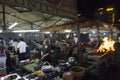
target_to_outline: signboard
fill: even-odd
[[[63,17],[74,19],[77,19],[77,7],[74,6],[76,6],[75,1],[77,0],[0,0],[0,4],[4,4],[12,7],[21,7],[29,9],[34,10],[41,12],[50,14]]]

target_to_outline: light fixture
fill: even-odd
[[[112,11],[115,9],[113,8],[107,8],[106,11],[109,11],[107,12]]]
[[[108,29],[108,25],[106,24],[102,25],[107,29]]]
[[[39,30],[15,30],[11,32],[17,33],[21,33],[28,32],[39,32]]]
[[[76,32],[75,34],[74,32],[73,36],[77,36]]]
[[[50,34],[50,32],[43,32],[46,34]]]
[[[92,31],[92,33],[96,33],[96,31]]]
[[[63,31],[69,33],[71,32],[71,30],[67,29]]]
[[[93,36],[91,35],[93,34],[89,34],[89,37]]]
[[[68,34],[66,34],[66,38],[69,38],[71,36]]]
[[[54,35],[50,34],[50,38],[51,37]]]
[[[3,30],[0,30],[0,32],[1,34]]]
[[[17,25],[19,23],[15,22],[7,28],[11,29]]]
[[[106,35],[106,33],[103,33],[103,35]]]
[[[83,34],[87,34],[88,33],[84,31]]]
[[[98,11],[100,11],[104,9],[105,8],[98,8]]]
[[[118,19],[118,22],[120,22],[120,19]]]
[[[21,32],[19,35],[20,36],[22,36]]]

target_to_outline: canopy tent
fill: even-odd
[[[77,8],[73,7],[75,5],[73,5],[70,7],[67,6],[73,4],[74,4],[75,0],[53,0],[55,1],[47,0],[16,0],[5,0],[7,1],[0,0],[1,5],[0,6],[0,29],[5,31],[22,30],[28,30],[35,29],[39,30],[53,26],[63,25],[64,24],[73,23],[77,17]],[[9,26],[13,25],[15,23],[16,25],[14,27],[9,29]],[[70,8],[71,8],[71,10],[67,9]],[[76,10],[73,10],[74,9]]]
[[[76,24],[79,18],[79,20],[82,34],[83,33],[85,32],[88,33],[96,29],[97,28],[94,26],[99,26],[99,29],[104,32],[104,31],[108,29],[109,28],[104,28],[107,26],[111,26],[107,24],[99,21],[99,22],[88,20],[86,18],[78,17],[77,14],[76,0],[5,0],[7,1],[0,0],[1,5],[0,6],[0,29],[3,30],[7,31],[20,30],[28,30],[35,29],[43,31],[47,31],[54,32],[52,31],[57,31],[59,32],[64,30],[62,29],[72,29],[74,32],[76,25]],[[12,24],[16,23],[18,24],[16,25],[12,29],[8,29]],[[113,28],[114,30],[116,29],[114,28]]]
[[[81,26],[80,32],[83,33],[93,33],[93,31],[97,31],[98,28],[99,30],[99,32],[103,32],[110,31],[111,27],[112,29],[112,30],[116,32],[118,30],[116,28],[111,26],[111,25],[108,24],[98,20],[99,21],[93,20],[85,20],[87,21],[83,20],[82,22],[79,22],[80,28]],[[50,26],[52,27],[45,28],[41,31],[45,32],[57,32],[64,33],[64,30],[71,30],[71,32],[75,32],[76,30],[76,23],[67,23],[69,24],[60,25],[54,26],[56,27]]]
[[[70,23],[74,21],[71,19],[63,18],[61,17],[48,14],[35,11],[26,11],[20,12],[7,6],[5,6],[5,22],[6,20],[5,24],[7,28],[8,27],[16,22],[19,24],[17,25],[12,29],[16,30],[20,30],[25,29],[25,30],[27,29],[31,30],[29,29],[39,29],[52,26],[61,25],[68,23]],[[0,13],[1,11],[0,18],[0,25],[3,26],[3,17],[2,4],[0,7]]]

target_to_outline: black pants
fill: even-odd
[[[26,58],[26,52],[22,53],[19,53],[19,60],[22,61],[20,60],[25,60]]]

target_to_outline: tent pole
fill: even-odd
[[[2,25],[3,29],[4,30],[5,30],[6,24],[5,20],[6,22],[5,15],[5,5],[3,3],[2,7],[3,13],[3,27]]]
[[[81,39],[80,34],[80,26],[78,21],[76,22],[76,26],[77,38],[78,41],[77,46],[78,59],[79,57],[78,61],[80,65],[83,61],[83,55],[81,51],[80,50]]]

